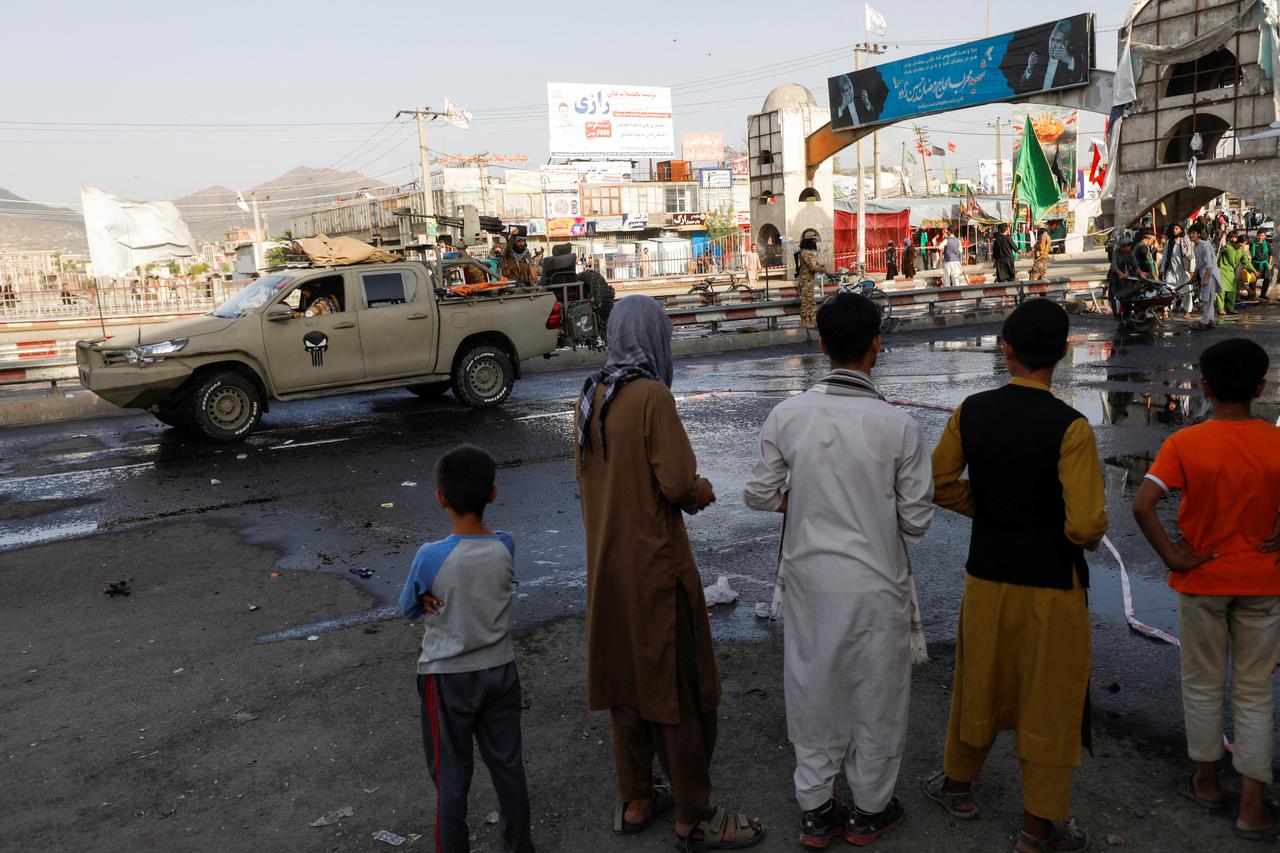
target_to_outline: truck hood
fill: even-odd
[[[131,348],[143,344],[157,343],[180,338],[192,338],[221,331],[237,320],[207,315],[202,316],[185,318],[164,323],[131,327],[117,331],[105,342],[101,346],[107,348]]]

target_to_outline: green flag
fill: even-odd
[[[1015,205],[1020,202],[1030,208],[1032,222],[1038,222],[1049,209],[1059,202],[1060,189],[1034,131],[1030,116],[1025,121],[1019,152],[1014,170],[1012,189],[1012,199]]]

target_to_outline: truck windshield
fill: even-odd
[[[259,279],[222,304],[211,313],[215,316],[232,319],[243,317],[261,310],[271,299],[295,280],[295,276],[271,275]]]

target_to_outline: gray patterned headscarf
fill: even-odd
[[[577,438],[580,449],[584,451],[591,448],[590,423],[594,410],[597,387],[603,384],[607,388],[601,402],[599,432],[602,453],[606,453],[604,434],[604,421],[613,398],[619,389],[634,379],[645,378],[662,382],[669,387],[673,379],[673,363],[671,345],[672,323],[661,304],[650,297],[636,295],[619,300],[613,308],[608,325],[609,357],[605,366],[588,377],[584,384],[579,404]]]

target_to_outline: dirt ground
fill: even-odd
[[[233,530],[204,523],[148,527],[142,549],[136,530],[0,554],[0,572],[6,592],[0,608],[0,737],[6,769],[0,777],[0,848],[17,851],[365,851],[393,849],[372,840],[376,830],[423,836],[399,849],[429,851],[435,799],[422,756],[413,672],[421,628],[399,619],[319,634],[319,639],[257,644],[254,638],[277,629],[369,607],[374,603],[336,574],[273,571],[276,553],[247,543]],[[528,705],[523,724],[538,846],[543,851],[671,850],[670,823],[656,825],[640,838],[616,839],[609,831],[613,794],[607,718],[584,710],[583,623],[569,618],[521,631],[516,648]],[[1075,813],[1103,850],[1108,836],[1128,850],[1211,851],[1256,849],[1232,838],[1227,818],[1210,816],[1172,794],[1171,781],[1183,765],[1179,742],[1150,740],[1140,720],[1103,718],[1096,727],[1096,753],[1076,775]],[[765,818],[770,834],[759,850],[799,850],[782,702],[780,631],[765,642],[718,644],[725,699],[714,771],[718,800]],[[915,671],[910,743],[899,786],[909,817],[903,827],[874,846],[882,851],[1011,851],[1019,814],[1016,764],[1006,741],[996,750],[978,794],[984,817],[969,824],[953,821],[918,792],[917,780],[939,766],[949,700],[951,648],[934,642],[931,662]],[[497,804],[481,771],[471,797],[475,851],[499,851],[497,827],[484,821]],[[320,829],[310,822],[346,805],[354,816]],[[107,597],[103,583],[129,580],[131,595]]]

